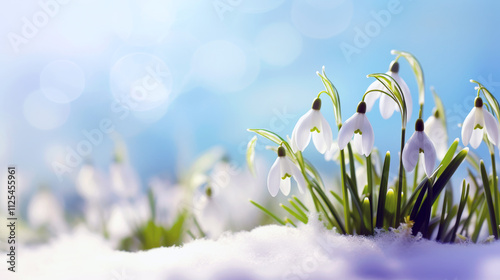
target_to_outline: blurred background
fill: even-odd
[[[247,0],[192,0],[186,1],[144,0],[100,1],[40,0],[42,1],[6,2],[0,12],[0,130],[0,159],[2,166],[17,165],[21,213],[31,227],[38,227],[50,221],[53,231],[66,230],[65,221],[94,220],[94,229],[114,215],[101,213],[102,206],[122,200],[132,213],[148,207],[147,191],[158,187],[155,193],[173,191],[178,184],[189,185],[194,192],[218,172],[212,166],[225,163],[233,185],[239,186],[243,206],[249,198],[268,197],[265,180],[274,153],[263,149],[269,142],[259,141],[256,154],[261,161],[258,179],[251,179],[245,167],[245,148],[252,136],[246,128],[267,128],[285,137],[290,134],[299,117],[310,109],[311,101],[324,88],[316,73],[325,65],[327,74],[340,92],[344,120],[353,114],[362,95],[372,81],[366,74],[387,71],[393,57],[389,51],[395,49],[411,52],[419,59],[424,71],[427,90],[424,118],[430,115],[434,106],[429,87],[434,86],[446,105],[450,142],[460,135],[459,124],[472,108],[475,91],[469,79],[481,81],[495,96],[500,91],[499,54],[499,3],[492,1],[457,1]],[[383,120],[376,107],[369,115],[376,134],[376,145],[380,151],[398,154],[400,119],[396,114],[389,120]],[[411,136],[417,110],[417,86],[409,65],[402,61],[400,72],[412,91],[414,107],[407,137]],[[305,153],[327,177],[334,177],[335,163],[323,161],[323,156],[311,148]],[[322,111],[333,127],[334,119],[330,101],[325,99]],[[482,144],[477,153],[488,158],[486,146]],[[176,194],[170,193],[164,196],[177,202]],[[261,222],[256,222],[233,228],[248,228]],[[240,182],[251,185],[242,193]],[[137,207],[138,196],[145,202]],[[193,210],[191,192],[188,205]],[[199,193],[207,195],[206,185]],[[50,193],[50,198],[37,198]]]

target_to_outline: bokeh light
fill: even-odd
[[[45,66],[40,75],[40,87],[46,98],[57,103],[68,103],[78,98],[82,93],[85,87],[85,76],[83,70],[76,64],[70,61],[58,60],[52,62]]]
[[[23,112],[25,119],[34,127],[43,130],[49,130],[57,128],[63,125],[68,119],[70,112],[70,105],[67,103],[55,103],[46,98],[41,90],[37,90],[28,95],[24,101]]]

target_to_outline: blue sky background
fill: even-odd
[[[0,159],[6,164],[15,163],[25,178],[24,187],[32,189],[44,184],[59,190],[71,190],[78,165],[59,180],[52,170],[53,162],[64,162],[68,147],[74,150],[85,137],[81,130],[90,131],[99,128],[101,120],[111,120],[116,133],[106,134],[85,158],[106,171],[113,158],[114,139],[120,139],[126,143],[131,163],[138,171],[144,183],[155,174],[175,180],[176,174],[187,167],[200,153],[214,146],[223,146],[235,161],[244,163],[244,148],[251,136],[246,128],[269,128],[284,136],[290,135],[296,120],[309,109],[313,99],[323,87],[315,73],[323,66],[340,93],[344,121],[353,114],[362,95],[372,80],[366,78],[367,74],[386,71],[393,57],[389,50],[396,49],[413,53],[423,65],[427,90],[425,113],[426,119],[434,106],[429,88],[432,84],[444,100],[449,121],[450,142],[461,134],[458,126],[472,107],[475,92],[469,79],[478,79],[496,95],[500,92],[499,53],[499,4],[494,1],[304,1],[265,0],[117,1],[47,1],[24,3],[8,2],[0,12],[0,131]],[[162,85],[144,105],[126,115],[112,106],[133,80],[147,74],[151,65],[160,67]],[[400,120],[397,115],[386,121],[381,118],[377,108],[368,114],[376,133],[376,145],[382,151],[398,152]],[[411,135],[417,111],[417,88],[409,64],[402,62],[400,73],[409,84],[415,103],[407,137]],[[331,163],[324,163],[316,151],[309,147],[307,153],[324,171],[334,167]],[[323,111],[333,127],[334,122],[330,101],[324,100]],[[356,48],[355,53],[346,55],[341,46]],[[258,153],[271,158],[275,156],[260,149]],[[488,155],[483,143],[477,152]]]

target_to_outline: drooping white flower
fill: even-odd
[[[433,143],[437,153],[437,157],[440,159],[443,159],[448,149],[448,135],[445,127],[442,120],[439,115],[439,111],[435,110],[434,114],[432,115],[425,121],[424,126],[425,126],[424,131],[429,138],[430,138]]]
[[[371,111],[372,108],[376,100],[380,98],[379,104],[380,112],[383,118],[387,119],[391,117],[395,110],[399,112],[399,108],[395,101],[385,94],[378,91],[373,91],[375,92],[368,93],[365,98],[365,101],[367,105],[367,111]],[[391,76],[398,84],[402,91],[403,96],[404,96],[407,109],[407,119],[409,120],[411,116],[412,112],[412,99],[411,94],[409,88],[406,83],[399,75],[399,62],[393,61],[388,72],[386,74]],[[377,80],[370,85],[366,91],[377,90],[388,91],[383,84]]]
[[[432,142],[429,138],[424,131],[424,124],[423,120],[419,118],[416,122],[415,127],[415,131],[406,144],[403,150],[402,157],[403,165],[406,170],[410,172],[414,169],[418,161],[420,153],[424,153],[424,169],[427,176],[431,176],[432,172],[433,172],[437,156],[436,155],[436,151]]]
[[[338,142],[335,140],[334,140],[331,145],[330,148],[328,148],[324,155],[325,160],[328,161],[334,161],[339,162],[340,158],[340,150],[338,146]]]
[[[303,152],[308,145],[312,136],[315,147],[319,152],[323,154],[330,148],[333,141],[332,131],[329,124],[321,113],[320,111],[321,105],[321,100],[317,97],[312,104],[312,109],[302,116],[296,124],[292,133],[292,147],[294,151],[299,150]]]
[[[338,145],[341,150],[345,148],[349,142],[353,139],[353,144],[358,153],[362,154],[366,156],[370,155],[373,148],[374,142],[374,134],[373,129],[368,119],[365,114],[366,112],[366,102],[361,101],[357,108],[357,112],[344,123],[339,131],[338,138]]]
[[[483,109],[483,102],[480,97],[476,97],[474,107],[465,119],[462,128],[462,141],[465,147],[470,143],[475,150],[480,144],[482,142],[483,136],[486,132],[487,137],[494,145],[498,145],[499,135],[499,131],[497,122],[494,116],[488,111]]]
[[[278,157],[272,166],[269,172],[267,180],[268,189],[271,195],[274,197],[278,194],[279,190],[286,196],[290,193],[291,186],[291,182],[290,178],[293,177],[297,183],[300,192],[303,193],[306,185],[305,180],[302,174],[299,169],[290,159],[286,157],[286,153],[285,148],[279,147],[277,153]]]
[[[110,180],[111,188],[117,196],[123,199],[133,198],[137,195],[140,189],[140,180],[138,175],[131,165],[123,162],[114,162],[110,167]]]

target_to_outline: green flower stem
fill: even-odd
[[[496,165],[494,149],[492,153],[491,152],[492,170],[493,174],[492,179],[492,186],[494,198],[494,202],[496,215],[497,225],[500,225],[500,215],[499,210],[500,212],[499,203],[500,203],[499,198],[498,181],[497,183]]]
[[[315,204],[316,210],[319,214],[323,210],[326,217],[332,225],[334,225],[329,218],[328,214],[325,210],[315,193],[314,194],[313,188],[315,187],[314,183],[308,178],[305,165],[304,160],[300,151],[299,150],[296,154],[297,161],[299,165],[301,172],[305,179],[309,190]],[[337,223],[341,229],[342,233],[347,233],[346,232],[340,221],[336,215],[335,209],[326,196],[321,194],[322,192],[321,188],[318,186],[316,189],[320,195],[324,202],[337,220]]]
[[[403,151],[405,143],[405,128],[402,128],[401,141],[400,159],[399,164],[399,176],[397,189],[396,196],[397,201],[396,206],[396,218],[394,222],[394,228],[397,228],[399,224],[401,217],[400,218],[401,210],[401,198],[403,183],[403,171],[404,173],[402,158]]]
[[[344,150],[340,150],[340,156],[341,182],[343,198],[344,217],[345,221],[345,230],[347,234],[351,234],[350,215],[349,205],[348,192],[346,184],[347,179],[346,178],[347,176],[345,168],[345,157]]]
[[[356,194],[358,193],[357,183],[356,176],[355,166],[354,161],[354,157],[350,141],[347,145],[348,151],[349,161],[349,165],[350,169],[351,177],[350,177],[353,183],[353,185],[352,187]],[[362,185],[361,187],[363,187]]]
[[[367,182],[368,188],[367,186],[368,192],[368,197],[370,204],[370,230],[374,229],[373,228],[373,188],[372,169],[372,165],[371,154],[366,158],[367,170]]]

